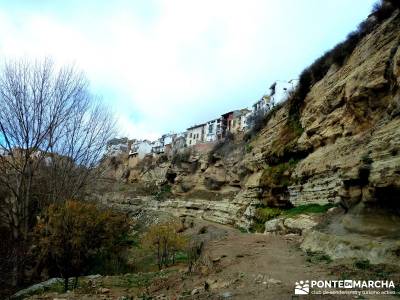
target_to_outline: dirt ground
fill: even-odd
[[[202,257],[201,265],[196,273],[188,275],[185,266],[175,267],[168,273],[150,280],[141,290],[129,288],[129,284],[121,284],[122,277],[106,276],[98,280],[95,291],[83,291],[64,294],[48,294],[31,297],[31,299],[117,299],[123,300],[132,299],[274,299],[400,299],[392,296],[366,296],[362,297],[345,295],[316,295],[294,296],[295,282],[302,280],[317,280],[340,279],[341,273],[349,270],[328,260],[320,259],[312,259],[299,249],[300,236],[294,235],[271,235],[244,233],[230,227],[201,221],[196,223],[194,227],[189,230],[191,234],[206,241],[205,250]]]

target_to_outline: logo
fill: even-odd
[[[295,295],[308,295],[310,289],[309,280],[305,280],[307,281],[300,281],[295,283]]]
[[[316,295],[325,295],[329,294],[342,295],[381,295],[396,294],[394,282],[391,280],[301,280],[295,283],[295,295],[307,295],[311,294]],[[381,290],[386,289],[388,290]]]
[[[353,287],[353,281],[351,280],[344,280],[344,288],[348,289],[352,289]]]

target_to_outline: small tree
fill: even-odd
[[[84,203],[76,201],[67,201],[61,204],[54,204],[49,207],[43,217],[38,222],[34,231],[34,237],[37,254],[38,259],[55,273],[64,279],[64,288],[68,291],[68,279],[72,277],[76,278],[86,272],[92,261],[100,254],[115,251],[123,245],[123,242],[130,229],[130,223],[126,216],[118,214],[106,209],[100,209],[93,204]]]
[[[186,249],[187,257],[188,273],[192,273],[194,268],[195,268],[196,264],[200,257],[202,253],[204,247],[204,243],[201,241],[192,240],[189,244],[188,242]]]
[[[167,267],[170,263],[175,264],[175,257],[177,252],[185,249],[187,243],[186,238],[182,235],[178,233],[180,226],[177,222],[167,222],[166,223],[158,224],[151,226],[143,237],[142,241],[144,246],[154,251],[156,257],[159,270],[161,270],[163,266]]]
[[[73,198],[80,198],[85,188],[98,176],[101,169],[97,167],[104,151],[104,147],[113,134],[114,121],[110,112],[91,94],[88,81],[82,72],[71,66],[57,68],[49,58],[42,61],[9,61],[0,67],[0,217],[12,233],[10,247],[14,248],[13,268],[9,277],[14,287],[23,282],[26,252],[29,247],[28,235],[35,222],[34,216],[40,208],[46,207],[49,202],[61,201]]]

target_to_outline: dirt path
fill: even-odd
[[[399,299],[394,297],[384,296],[365,296],[361,298],[343,295],[338,296],[326,295],[321,296],[317,295],[294,296],[295,281],[304,280],[317,280],[342,279],[332,272],[334,265],[323,260],[313,261],[299,249],[300,236],[294,235],[270,235],[243,233],[230,227],[202,221],[196,220],[194,227],[187,230],[188,234],[206,241],[201,265],[196,273],[190,275],[186,273],[186,265],[177,266],[168,271],[168,275],[156,278],[138,293],[130,284],[122,284],[122,281],[133,281],[128,275],[102,277],[97,283],[96,292],[85,293],[74,292],[67,294],[50,294],[33,297],[30,299],[105,299],[114,300],[143,299],[136,297],[144,291],[154,299],[164,300],[171,299],[299,299]],[[104,287],[107,293],[101,292]]]
[[[200,295],[196,298],[219,299],[298,299],[294,295],[295,282],[302,280],[321,280],[338,279],[337,274],[333,275],[327,261],[310,262],[310,258],[299,249],[300,236],[294,235],[269,235],[244,233],[226,226],[207,223],[208,233],[225,231],[225,237],[207,242],[206,253],[213,265],[212,272],[193,281],[191,286],[187,285],[185,289],[204,286],[204,282],[208,282],[210,293],[203,296]],[[353,296],[310,295],[308,296],[300,296],[300,299],[358,299]],[[361,299],[393,299],[393,297],[373,296],[368,296]]]

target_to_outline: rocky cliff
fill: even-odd
[[[261,206],[286,207],[315,203],[322,204],[340,204],[353,222],[344,222],[347,230],[369,231],[363,219],[378,211],[376,218],[391,219],[396,225],[399,210],[400,180],[400,57],[400,15],[397,9],[390,17],[372,25],[370,30],[360,38],[351,53],[345,57],[341,63],[331,63],[325,74],[311,85],[304,98],[293,106],[296,90],[290,95],[288,101],[277,106],[267,115],[263,129],[251,138],[237,137],[233,140],[218,144],[208,151],[186,150],[171,157],[148,158],[140,162],[125,158],[115,165],[111,174],[133,185],[153,185],[155,203],[148,205],[151,209],[168,211],[180,216],[194,216],[221,223],[247,228],[252,226],[256,208]]]

